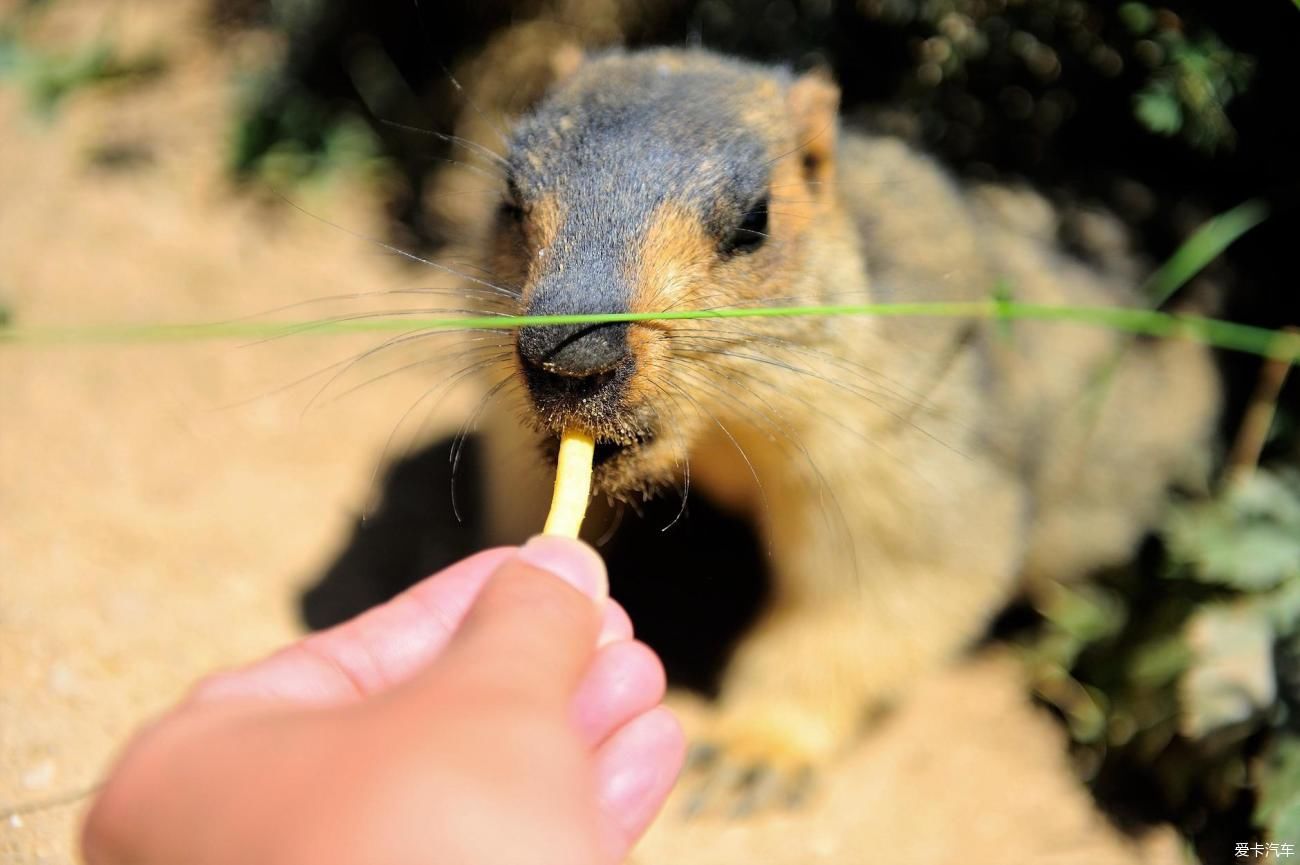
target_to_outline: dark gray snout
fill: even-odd
[[[613,409],[635,366],[631,351],[628,322],[521,327],[517,333],[517,351],[533,402],[543,415],[552,417],[576,411],[590,414]],[[568,222],[566,240],[554,244],[547,259],[548,272],[538,278],[526,308],[528,315],[577,315],[625,312],[630,308],[631,293],[620,254],[624,237],[610,226]]]
[[[628,354],[627,323],[522,327],[518,334],[518,348],[521,358],[532,367],[556,375],[575,378],[587,377],[610,371],[622,363]]]
[[[628,343],[626,323],[522,328],[518,334],[518,350],[527,386],[535,406],[545,416],[578,412],[590,417],[610,411],[616,406],[634,368]]]

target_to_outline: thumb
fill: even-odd
[[[436,674],[471,686],[518,695],[528,700],[567,702],[577,687],[594,654],[609,589],[604,563],[594,549],[578,541],[552,536],[536,536],[496,570],[484,586],[435,668]]]

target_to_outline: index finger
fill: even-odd
[[[309,636],[249,666],[209,677],[197,685],[189,699],[271,698],[313,703],[336,703],[369,695],[403,680],[438,655],[454,633],[488,578],[517,551],[513,546],[486,550],[463,560],[426,579],[391,600],[333,628]]]
[[[426,579],[391,600],[329,630],[314,634],[251,665],[205,678],[190,692],[189,701],[244,698],[276,699],[319,704],[339,703],[367,696],[406,679],[438,656],[457,630],[488,579],[518,551],[514,546],[490,549],[463,560]],[[600,643],[631,639],[634,630],[626,613],[617,602],[610,600],[605,604]]]

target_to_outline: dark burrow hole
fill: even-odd
[[[673,684],[711,695],[733,644],[754,620],[766,597],[768,586],[764,556],[750,525],[724,512],[693,491],[685,515],[674,523],[682,504],[672,494],[644,505],[641,516],[628,512],[602,551],[610,568],[612,594],[631,615],[638,637],[658,651]],[[351,535],[311,579],[300,600],[301,617],[312,630],[332,626],[390,598],[426,576],[488,545],[482,530],[486,504],[479,492],[483,448],[471,437],[464,447],[457,471],[453,508],[450,452],[451,439],[441,441],[390,466],[384,481],[379,504],[372,514],[355,522]]]

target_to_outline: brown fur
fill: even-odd
[[[660,434],[597,469],[598,486],[612,496],[629,497],[677,484],[688,461],[693,485],[752,517],[770,546],[776,583],[773,604],[731,658],[710,737],[733,765],[773,765],[791,770],[827,759],[852,736],[866,712],[949,660],[981,633],[1026,577],[1070,579],[1125,557],[1158,517],[1169,482],[1204,453],[1217,405],[1215,378],[1205,351],[1184,343],[1129,344],[1118,334],[1077,325],[1016,322],[1004,330],[959,320],[866,317],[659,322],[633,327],[630,343],[639,365],[620,406],[632,423],[655,427]],[[771,164],[770,240],[750,255],[719,258],[706,231],[710,215],[669,200],[655,211],[633,257],[634,309],[667,309],[768,304],[985,299],[1001,279],[1018,299],[1037,303],[1134,304],[1136,295],[1055,249],[1055,211],[1033,192],[994,187],[962,190],[935,165],[900,142],[838,132],[835,86],[818,73],[795,80],[691,51],[609,56],[567,69],[559,91],[596,93],[616,102],[623,75],[641,64],[659,64],[663,74],[719,74],[727,84],[697,98],[719,101],[745,130],[763,139]],[[540,468],[526,477],[492,478],[495,528],[502,540],[517,541],[538,528],[550,477]],[[533,417],[526,400],[500,405],[489,429],[489,459],[519,450],[530,426],[550,438],[562,419]],[[478,216],[479,246],[495,248],[498,280],[529,273],[517,245],[502,244],[491,219]],[[1099,391],[1098,378],[1117,356],[1117,371]],[[699,163],[700,184],[707,189],[713,165]],[[645,145],[630,131],[628,149]],[[550,146],[566,147],[562,129]]]

